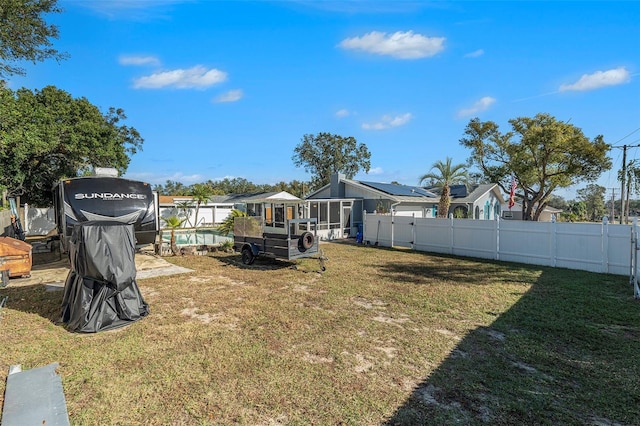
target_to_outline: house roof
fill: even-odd
[[[437,196],[421,187],[398,184],[384,183],[365,181],[359,181],[345,178],[341,178],[340,181],[369,191],[373,193],[387,198],[396,202],[410,203],[413,202],[437,202]],[[330,188],[331,184],[327,184],[308,195],[304,198],[309,199],[316,194]]]
[[[166,196],[160,195],[158,198],[159,205],[163,206],[172,205],[183,202],[189,202],[195,199],[191,196]],[[227,196],[220,196],[216,195],[211,197],[208,202],[202,203],[202,205],[223,204],[231,204],[226,200]]]
[[[497,184],[476,184],[469,186],[462,184],[460,185],[450,185],[451,202],[454,204],[463,203],[473,203],[491,191],[496,189],[494,192],[501,204],[505,201],[499,189]],[[436,187],[428,187],[427,190],[440,194],[441,189]]]
[[[211,197],[210,201],[203,204],[231,204],[249,202],[284,201],[301,201],[301,199],[285,191],[279,192],[261,192],[240,194],[220,195],[216,195]],[[159,196],[159,205],[174,205],[177,203],[187,201],[192,201],[194,197],[188,196]]]
[[[396,196],[413,197],[426,197],[433,198],[437,196],[433,193],[428,191],[423,188],[415,186],[411,186],[399,184],[387,183],[383,183],[364,181],[358,181],[363,185],[371,187],[386,193],[390,195]]]
[[[450,188],[450,193],[451,197],[456,198],[461,198],[465,197],[469,195],[469,193],[467,185],[466,185],[460,184],[462,185],[451,185]]]
[[[499,189],[497,184],[479,184],[474,186],[470,193],[463,197],[453,199],[452,202],[457,203],[472,203],[476,201],[488,193],[495,189],[494,193],[498,199],[500,203],[504,202],[501,191]]]
[[[232,202],[237,203],[250,202],[257,203],[255,202],[292,201],[302,201],[301,199],[285,191],[279,192],[263,192],[244,194],[232,194],[228,195],[226,202]]]
[[[159,195],[158,200],[159,204],[162,205],[170,204],[174,204],[178,202],[189,201],[193,200],[193,197],[189,196],[169,196]]]

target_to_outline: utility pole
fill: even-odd
[[[614,223],[615,215],[615,189],[617,188],[610,188],[612,192],[611,203],[611,210],[610,223]]]
[[[626,143],[623,147],[622,173],[621,180],[621,209],[620,224],[624,224],[624,214],[625,210],[624,206],[625,200],[625,194],[626,172],[626,158],[627,146]]]
[[[640,147],[640,145],[628,145],[624,144],[622,147],[618,146],[612,148],[618,148],[623,150],[623,156],[621,176],[621,199],[620,220],[620,224],[624,224],[625,200],[625,187],[627,175],[627,164],[626,160],[627,148]]]

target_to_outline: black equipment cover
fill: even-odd
[[[69,330],[79,332],[96,332],[121,327],[148,315],[148,304],[144,301],[136,282],[134,225],[111,221],[91,221],[75,224],[70,242],[70,252],[71,270],[66,278],[62,308],[62,320]]]

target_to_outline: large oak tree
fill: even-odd
[[[568,123],[559,121],[549,114],[537,114],[534,118],[522,117],[509,120],[512,130],[502,133],[497,124],[491,121],[483,122],[476,118],[471,120],[465,129],[465,136],[460,141],[462,145],[472,150],[470,161],[479,167],[490,181],[498,183],[505,193],[509,193],[511,175],[515,176],[518,186],[516,196],[523,204],[523,220],[538,220],[554,190],[585,181],[590,182],[596,180],[602,172],[611,168],[611,161],[607,155],[610,148],[601,135],[597,136],[592,140],[586,137],[580,129]]]
[[[319,188],[329,183],[332,173],[344,173],[347,178],[352,179],[361,168],[367,173],[370,169],[370,152],[364,143],[358,144],[354,137],[344,137],[333,134],[321,132],[315,135],[308,134],[304,135],[302,141],[295,147],[292,159],[297,167],[304,167],[305,171],[312,174],[311,186],[313,190]]]
[[[51,203],[51,188],[59,179],[87,174],[93,167],[115,167],[123,174],[129,165],[130,157],[142,147],[143,139],[135,128],[126,126],[121,123],[126,117],[122,109],[111,108],[104,114],[85,98],[73,98],[69,93],[51,86],[33,91],[23,88],[14,92],[0,84],[0,186],[6,187],[11,195],[21,195],[24,200],[36,205],[45,206]]]

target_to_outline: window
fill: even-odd
[[[246,211],[249,216],[262,216],[262,204],[256,203],[247,203],[246,207]]]
[[[310,213],[309,218],[317,218],[317,229],[328,229],[327,216],[327,202],[312,202],[310,205]]]
[[[265,225],[269,226],[273,226],[273,222],[272,205],[268,204],[269,205],[265,205]]]
[[[340,229],[340,202],[329,202],[329,229]]]
[[[274,226],[277,227],[284,228],[285,222],[285,216],[284,205],[282,204],[275,204],[273,205],[274,211]]]

